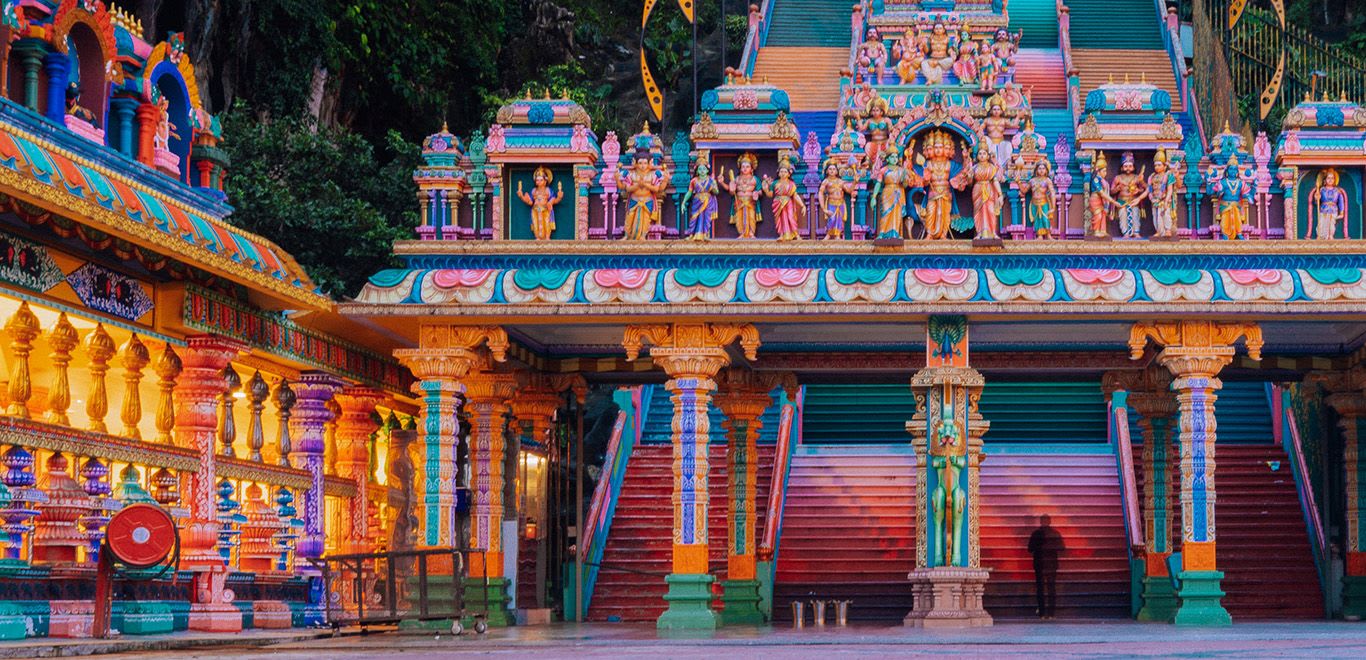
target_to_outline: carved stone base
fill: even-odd
[[[1221,590],[1221,584],[1224,574],[1218,571],[1183,571],[1180,576],[1180,587],[1176,594],[1181,601],[1172,621],[1179,626],[1228,626],[1232,623],[1230,615],[1220,602],[1225,593]]]
[[[232,604],[224,603],[193,603],[191,607],[189,619],[189,629],[194,631],[217,632],[239,632],[243,630],[243,621],[242,612]]]
[[[1181,240],[1179,236],[1176,235],[1170,236],[1153,235],[1146,239],[1152,242],[1177,242]]]
[[[983,608],[982,602],[985,585],[989,577],[988,570],[957,567],[916,568],[909,574],[914,601],[913,609],[903,620],[905,626],[924,628],[955,628],[988,627],[993,625],[993,619]]]
[[[1088,232],[1084,236],[1084,241],[1094,241],[1109,242],[1113,240],[1112,236],[1104,235],[1098,235]]]
[[[715,613],[711,610],[713,576],[704,574],[669,574],[665,579],[669,589],[664,599],[668,602],[668,608],[657,620],[657,629],[661,631],[696,630],[716,630],[718,621]]]
[[[51,615],[48,626],[48,636],[60,638],[86,638],[91,636],[94,622],[94,603],[90,601],[61,601],[55,600],[50,602],[51,610]]]
[[[259,629],[286,629],[292,627],[292,611],[287,603],[280,601],[253,601],[252,606],[253,622],[251,627]]]
[[[874,247],[881,247],[898,248],[903,246],[905,242],[904,239],[897,237],[889,237],[885,238],[874,238],[873,243]]]
[[[1366,576],[1352,575],[1343,576],[1343,605],[1342,614],[1345,619],[1354,621],[1366,619]]]
[[[971,244],[973,248],[1002,248],[1004,245],[1004,240],[998,237],[996,238],[976,238],[972,239]]]
[[[1143,576],[1142,581],[1143,586],[1142,597],[1143,604],[1137,615],[1137,620],[1148,622],[1171,622],[1175,616],[1179,603],[1171,578],[1167,576]]]

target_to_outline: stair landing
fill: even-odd
[[[1074,66],[1080,71],[1080,83],[1083,100],[1087,93],[1112,79],[1116,82],[1123,82],[1127,73],[1130,82],[1137,83],[1144,79],[1171,94],[1173,112],[1181,112],[1183,107],[1170,57],[1165,50],[1128,50],[1075,48],[1071,51]]]
[[[797,47],[762,47],[758,53],[752,78],[756,82],[766,81],[788,92],[792,111],[837,110],[839,98],[840,70],[848,66],[849,48]],[[828,135],[819,138],[828,140]]]

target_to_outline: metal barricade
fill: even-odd
[[[360,627],[363,632],[371,627],[396,625],[405,622],[452,620],[451,632],[457,634],[463,633],[462,619],[472,618],[477,632],[486,630],[486,612],[467,612],[466,588],[468,560],[471,552],[453,547],[373,553],[334,555],[309,560],[321,573],[325,583],[324,597],[328,624],[335,630],[344,627]]]

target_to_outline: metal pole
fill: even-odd
[[[576,542],[575,617],[575,621],[580,622],[584,621],[583,602],[584,557],[588,549],[583,545],[584,537],[583,481],[585,476],[584,463],[583,424],[583,406],[576,401],[574,405],[576,420],[576,499],[576,521],[575,532]]]
[[[699,108],[698,101],[698,81],[699,65],[697,52],[698,46],[698,33],[697,20],[698,16],[695,13],[692,23],[692,43],[691,54],[693,73],[693,79],[692,90],[694,110],[693,117],[697,116]]]
[[[721,39],[720,38],[721,67],[722,75],[724,81],[724,74],[727,63],[727,57],[728,35],[726,9],[726,0],[720,0],[720,16],[719,23]]]

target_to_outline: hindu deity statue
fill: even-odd
[[[554,207],[563,200],[564,194],[561,184],[557,183],[556,191],[552,193],[549,186],[554,176],[548,168],[542,166],[535,169],[533,174],[534,188],[529,194],[523,191],[522,184],[519,180],[516,194],[521,201],[531,207],[531,226],[534,237],[541,241],[550,240],[555,228]]]
[[[1021,192],[1028,195],[1028,202],[1025,213],[1027,227],[1032,228],[1037,238],[1053,238],[1051,230],[1056,212],[1055,203],[1057,192],[1056,185],[1052,178],[1049,161],[1044,157],[1035,164],[1032,177],[1019,182]]]
[[[180,137],[172,128],[169,118],[169,101],[164,95],[156,101],[157,117],[153,140],[155,150],[169,151],[169,140],[173,137]]]
[[[637,150],[629,168],[625,168],[618,173],[618,186],[629,194],[625,223],[625,240],[648,240],[651,228],[658,223],[661,207],[659,196],[667,185],[668,177],[661,164],[655,163],[648,150]]]
[[[927,239],[938,240],[947,238],[952,227],[953,215],[952,180],[955,174],[953,160],[956,150],[953,140],[948,134],[942,131],[936,131],[928,135],[922,154],[924,160],[919,177],[926,194],[924,207],[919,210]]]
[[[68,85],[65,93],[66,101],[66,114],[88,123],[93,127],[98,127],[98,119],[95,113],[79,104],[80,89],[77,83],[73,82]]]
[[[1176,218],[1177,187],[1179,183],[1179,177],[1170,168],[1165,150],[1158,149],[1154,157],[1154,173],[1148,177],[1146,194],[1151,204],[1155,238],[1173,238],[1176,234],[1175,222]]]
[[[1309,197],[1310,211],[1313,221],[1309,224],[1307,237],[1313,239],[1332,240],[1335,236],[1337,225],[1342,224],[1344,237],[1346,237],[1348,213],[1348,198],[1345,190],[1339,186],[1340,175],[1335,168],[1327,168],[1318,175],[1315,186],[1311,191]]]
[[[735,225],[740,238],[745,239],[755,238],[758,224],[761,220],[757,202],[761,194],[760,183],[754,173],[757,166],[757,157],[751,153],[744,153],[738,160],[739,176],[732,171],[728,173],[728,180],[721,185],[733,196],[730,224]]]
[[[818,201],[822,219],[825,224],[825,239],[837,240],[844,238],[844,229],[848,216],[848,206],[847,201],[855,192],[854,182],[844,180],[840,173],[839,163],[833,158],[828,158],[824,166],[825,177],[822,181],[818,190]]]
[[[776,182],[765,176],[762,182],[763,194],[772,199],[771,206],[776,230],[779,235],[779,240],[800,240],[799,230],[802,218],[806,216],[806,206],[791,176],[794,170],[788,154],[782,154],[779,161]]]
[[[865,150],[866,161],[865,167],[875,169],[878,165],[881,154],[886,145],[893,127],[893,123],[887,115],[888,101],[880,95],[876,95],[868,103],[865,112],[865,118],[860,123],[860,130],[866,135]]]
[[[1009,163],[1013,151],[1011,142],[1005,138],[1007,130],[1019,127],[1019,118],[1006,118],[1004,102],[1000,96],[994,96],[989,103],[988,115],[982,119],[982,128],[998,163]]]
[[[867,31],[865,41],[859,46],[858,55],[858,61],[860,66],[869,72],[875,82],[880,82],[885,71],[888,55],[886,47],[882,40],[878,31],[875,27],[870,27]]]
[[[919,72],[923,57],[920,40],[913,30],[908,29],[893,47],[893,56],[897,62],[895,69],[900,79],[903,84],[913,84]]]
[[[1140,204],[1147,196],[1147,185],[1143,175],[1135,172],[1135,161],[1133,152],[1123,152],[1121,159],[1120,173],[1116,175],[1111,184],[1111,195],[1118,205],[1117,213],[1123,238],[1135,239],[1140,237],[1141,222],[1143,215]]]
[[[718,213],[718,202],[717,197],[719,190],[717,179],[710,172],[709,152],[701,151],[697,156],[695,170],[683,199],[683,205],[687,210],[689,240],[704,241],[710,238],[714,230],[714,221]]]
[[[931,552],[938,565],[948,566],[954,564],[955,549],[961,545],[960,522],[964,511],[966,498],[961,485],[962,472],[967,466],[966,447],[963,440],[962,432],[954,418],[953,406],[945,401],[940,414],[940,419],[932,434],[930,452],[930,464],[935,473],[937,484],[931,497],[935,523],[942,536],[934,540]]]
[[[998,239],[996,229],[1004,202],[1004,196],[1000,184],[1003,174],[1002,168],[995,160],[992,152],[987,146],[985,140],[979,140],[974,163],[965,153],[963,167],[952,180],[955,187],[961,190],[971,184],[974,213],[975,239]]]
[[[901,238],[904,227],[908,188],[920,185],[920,178],[901,164],[902,156],[897,148],[887,149],[884,159],[884,165],[874,186],[871,202],[876,220],[876,238]]]
[[[1107,174],[1107,163],[1103,152],[1097,152],[1092,164],[1092,168],[1085,181],[1087,208],[1089,222],[1088,231],[1090,236],[1098,238],[1109,238],[1107,223],[1110,215],[1110,207],[1119,205],[1109,193],[1110,187],[1106,178]]]
[[[959,53],[957,59],[954,63],[952,69],[959,82],[964,84],[971,83],[977,80],[978,70],[977,58],[978,52],[977,42],[973,40],[968,25],[964,23],[961,27],[959,38]]]
[[[1241,178],[1241,170],[1236,153],[1230,155],[1228,162],[1221,172],[1219,168],[1211,167],[1207,180],[1208,187],[1211,191],[1222,235],[1228,240],[1241,239],[1247,216],[1247,206],[1253,199],[1253,186]]]
[[[1014,63],[1022,35],[1022,30],[1013,35],[1003,28],[998,28],[994,34],[994,41],[992,45],[992,50],[1000,62],[1003,70]]]
[[[940,22],[934,24],[929,34],[921,39],[921,48],[925,56],[921,64],[921,70],[927,84],[936,85],[942,83],[945,72],[951,70],[958,54],[957,36],[949,33],[944,24]]]
[[[997,78],[1004,70],[1005,64],[996,53],[989,41],[983,39],[980,45],[976,48],[975,61],[975,66],[978,75],[979,91],[985,93],[995,93]]]

